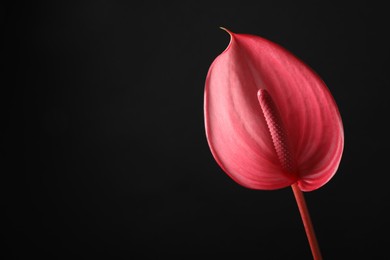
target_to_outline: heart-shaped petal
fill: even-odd
[[[340,163],[344,144],[344,138],[342,122],[336,103],[326,85],[313,70],[284,48],[268,40],[254,35],[236,34],[228,31],[231,37],[229,45],[225,51],[215,59],[210,68],[206,79],[204,108],[206,132],[209,145],[214,157],[223,170],[234,180],[245,187],[255,189],[277,189],[289,186],[297,182],[300,189],[306,191],[317,189],[329,181],[335,173]],[[265,90],[276,107],[286,135],[286,139],[295,167],[293,173],[286,171],[278,157],[272,137],[257,96],[259,90]]]

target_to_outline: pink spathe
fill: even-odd
[[[204,107],[206,133],[211,152],[221,168],[234,180],[246,188],[268,190],[283,188],[296,183],[302,191],[310,191],[321,187],[333,177],[338,168],[343,151],[344,141],[342,121],[336,104],[326,85],[313,70],[284,48],[268,40],[254,35],[236,34],[228,31],[231,37],[229,45],[225,51],[217,57],[210,67],[206,80]]]

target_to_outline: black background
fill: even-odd
[[[33,255],[55,259],[73,256],[104,256],[144,259],[149,256],[162,257],[171,254],[217,256],[239,252],[242,259],[250,259],[242,253],[251,253],[258,259],[311,259],[311,254],[291,189],[271,191],[256,191],[243,188],[235,183],[218,167],[209,150],[204,132],[203,113],[203,94],[205,77],[210,64],[227,46],[230,37],[217,27],[223,26],[237,33],[248,33],[262,36],[280,44],[294,53],[318,72],[327,84],[339,106],[345,129],[345,151],[338,171],[332,180],[322,188],[305,194],[324,259],[382,259],[388,256],[389,209],[388,166],[388,115],[389,61],[388,21],[383,6],[359,2],[349,5],[332,4],[327,1],[263,1],[152,3],[147,1],[143,4],[132,1],[52,1],[45,3],[24,4],[16,2],[3,8],[3,45],[2,122],[2,204],[3,208],[2,235],[5,240],[3,254],[12,254],[11,260]]]

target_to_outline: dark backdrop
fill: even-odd
[[[4,76],[2,82],[2,192],[4,254],[12,254],[11,260],[33,255],[55,259],[73,256],[123,256],[127,258],[140,254],[145,257],[184,254],[184,259],[192,255],[250,253],[258,259],[311,259],[311,254],[292,192],[289,188],[273,191],[256,191],[243,188],[227,177],[214,161],[206,141],[203,119],[203,94],[205,78],[210,64],[227,46],[230,37],[217,27],[224,26],[235,32],[260,35],[280,44],[290,50],[316,70],[326,82],[339,106],[345,129],[345,150],[338,172],[330,182],[318,190],[305,194],[323,254],[325,259],[384,258],[388,253],[389,212],[388,163],[388,127],[384,124],[388,119],[389,58],[388,23],[384,7],[357,1],[352,5],[331,4],[327,1],[262,1],[157,3],[129,1],[50,1],[46,3],[23,4],[18,2],[3,7],[2,16]]]

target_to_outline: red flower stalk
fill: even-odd
[[[321,257],[302,192],[315,190],[327,183],[334,175],[339,165],[343,151],[344,139],[342,121],[336,104],[326,85],[314,71],[287,50],[268,40],[254,35],[235,34],[225,29],[232,36],[229,45],[225,51],[215,59],[210,68],[206,79],[204,107],[206,134],[211,151],[218,164],[234,181],[247,188],[265,190],[271,190],[292,186],[302,217],[314,257],[319,260]]]

